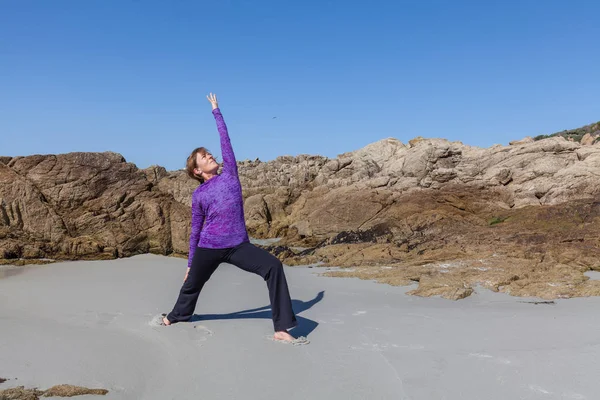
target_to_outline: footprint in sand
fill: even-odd
[[[163,316],[163,314],[157,314],[156,316],[155,314],[147,324],[153,327],[162,327],[164,326],[162,322]]]
[[[203,342],[204,342],[210,337],[214,334],[211,330],[202,325],[193,325],[186,323],[182,323],[180,327],[177,323],[173,329],[175,329],[178,335],[187,335],[188,339],[201,348]],[[162,322],[164,315],[162,314],[154,315],[148,323],[151,327],[168,328],[162,324]]]
[[[189,339],[195,342],[200,348],[206,340],[214,334],[213,332],[204,326],[200,325],[194,325],[192,330],[188,330],[188,335]]]
[[[352,314],[354,316],[363,315],[367,313],[367,311],[363,311],[359,310]]]

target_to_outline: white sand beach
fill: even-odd
[[[309,338],[310,345],[294,346],[271,341],[272,327],[266,284],[259,278],[229,265],[222,265],[203,289],[193,321],[167,327],[153,326],[150,322],[158,313],[171,311],[183,278],[187,260],[149,255],[111,261],[84,261],[5,269],[0,274],[0,377],[9,379],[0,385],[0,390],[21,385],[43,389],[62,383],[110,390],[106,396],[81,396],[76,399],[399,399],[495,400],[520,399],[600,399],[600,325],[598,297],[559,300],[552,304],[533,304],[530,300],[481,290],[467,299],[455,302],[437,298],[407,297],[407,289],[366,281],[318,276],[323,268],[285,267],[299,326],[291,332]]]

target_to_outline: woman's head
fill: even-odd
[[[205,181],[207,174],[212,175],[216,174],[219,166],[218,164],[210,152],[205,147],[200,147],[193,150],[186,162],[186,172],[191,178],[195,179],[201,183]]]

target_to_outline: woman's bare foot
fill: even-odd
[[[274,338],[276,340],[280,340],[288,342],[292,342],[297,338],[295,338],[286,331],[277,331],[276,333],[275,331]]]
[[[171,323],[167,318],[166,316],[163,316],[162,320],[164,325],[167,326],[171,325]]]

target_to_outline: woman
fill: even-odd
[[[211,93],[207,98],[211,104],[220,137],[223,160],[222,174],[218,174],[219,166],[212,155],[203,147],[195,149],[188,158],[186,168],[188,175],[201,183],[192,196],[192,219],[188,267],[178,299],[173,310],[161,320],[167,326],[177,322],[188,321],[193,315],[198,297],[202,288],[222,261],[230,263],[242,269],[259,275],[267,282],[269,293],[275,332],[274,339],[289,342],[296,342],[295,338],[286,331],[297,325],[282,264],[278,259],[266,251],[251,244],[247,234],[244,216],[242,190],[238,175],[237,165],[224,120],[219,109],[216,95]]]

